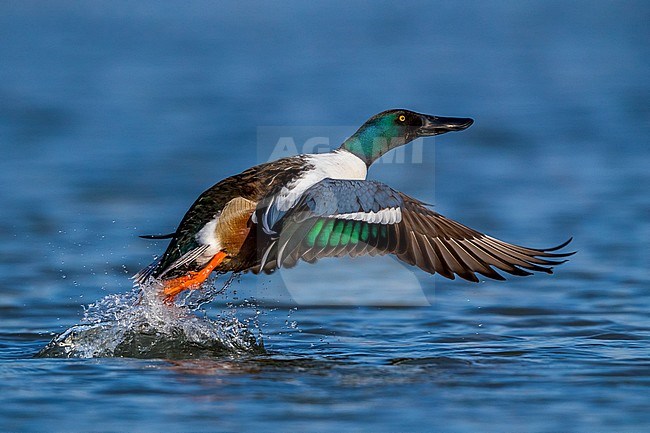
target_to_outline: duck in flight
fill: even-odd
[[[564,263],[563,258],[574,253],[557,253],[572,240],[552,248],[538,249],[510,244],[469,228],[434,211],[422,202],[377,181],[366,180],[368,167],[385,153],[418,138],[464,130],[474,123],[472,119],[431,116],[403,109],[393,109],[377,114],[369,119],[337,149],[329,153],[297,155],[258,165],[223,180],[202,193],[186,213],[175,232],[165,235],[145,235],[149,239],[172,239],[161,257],[133,277],[136,284],[141,286],[154,279],[162,284],[163,295],[169,301],[185,289],[196,289],[214,272],[220,273],[249,271],[270,273],[279,268],[290,268],[300,260],[312,263],[321,258],[330,257],[392,254],[402,261],[430,273],[453,279],[457,276],[478,283],[477,274],[497,280],[505,279],[497,270],[520,277],[536,272],[552,273],[552,266]]]

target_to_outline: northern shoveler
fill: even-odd
[[[368,167],[382,155],[417,138],[464,130],[474,123],[472,119],[431,116],[402,109],[392,109],[373,116],[336,150],[328,153],[297,155],[258,165],[221,181],[201,194],[187,212],[176,230],[168,235],[146,235],[150,239],[171,239],[169,246],[160,258],[134,276],[135,283],[141,285],[152,278],[162,282],[164,296],[170,301],[183,290],[198,288],[212,272],[222,273],[247,271],[271,273],[278,268],[294,266],[299,259],[312,263],[323,257],[394,254],[397,258],[426,272],[453,279],[457,276],[478,283],[477,273],[496,280],[505,279],[496,269],[515,275],[530,275],[532,271],[552,273],[552,266],[566,262],[560,259],[573,253],[555,253],[568,244],[571,239],[554,248],[534,249],[507,243],[471,229],[432,210],[423,203],[379,182],[366,179]]]

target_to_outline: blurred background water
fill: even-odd
[[[292,430],[455,431],[642,431],[650,428],[650,246],[650,5],[646,2],[330,2],[318,6],[301,2],[272,3],[7,1],[0,3],[0,150],[0,431],[283,431]],[[264,343],[265,353],[241,351],[192,359],[33,359],[53,336],[82,321],[85,304],[132,289],[128,277],[164,250],[164,244],[138,240],[137,234],[172,231],[196,196],[218,180],[268,158],[274,151],[271,130],[327,136],[335,146],[374,113],[398,106],[432,114],[473,117],[477,122],[467,131],[421,142],[422,162],[412,163],[410,146],[404,163],[378,164],[369,175],[435,206],[439,212],[510,242],[548,247],[574,235],[577,254],[553,274],[474,285],[411,272],[390,259],[327,261],[269,277],[243,276],[202,310],[206,318],[237,316]]]

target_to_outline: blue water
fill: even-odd
[[[229,5],[218,2],[21,2],[0,3],[0,387],[0,431],[540,431],[648,431],[650,427],[650,44],[648,2],[412,2],[335,2],[315,7],[303,2]],[[118,308],[131,292],[130,276],[164,250],[164,243],[139,240],[137,234],[170,232],[199,193],[218,180],[269,158],[281,137],[291,137],[298,152],[315,136],[318,146],[335,145],[372,114],[396,106],[433,114],[474,117],[471,129],[409,146],[403,156],[373,167],[370,175],[435,206],[439,212],[508,241],[539,247],[555,245],[574,235],[577,254],[554,274],[476,284],[431,277],[386,258],[319,262],[268,277],[242,276],[199,308]],[[71,354],[90,358],[34,358],[55,336],[73,328]]]

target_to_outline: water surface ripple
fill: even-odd
[[[255,4],[197,1],[63,2],[0,2],[0,431],[259,431],[632,432],[650,431],[650,163],[649,2],[610,2],[434,2],[352,2]],[[401,157],[371,167],[370,176],[431,204],[442,214],[507,241],[543,248],[573,236],[576,254],[553,274],[476,284],[433,277],[401,267],[390,259],[324,261],[269,276],[240,275],[223,291],[224,280],[171,308],[151,299],[138,305],[129,278],[164,250],[165,243],[140,240],[138,234],[171,232],[198,194],[218,180],[269,158],[279,137],[294,137],[297,151],[331,146],[351,134],[368,116],[396,106],[433,114],[475,118],[472,128],[406,147]]]

